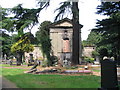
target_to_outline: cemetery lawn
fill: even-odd
[[[79,76],[75,76],[61,75],[50,75],[46,74],[42,75],[44,74],[40,75],[30,74],[26,74],[23,72],[27,70],[22,69],[18,69],[14,68],[10,69],[11,68],[3,68],[2,71],[2,75],[9,80],[16,84],[17,87],[22,88],[99,88],[100,86],[100,77],[98,76],[90,75],[82,76],[84,75]]]

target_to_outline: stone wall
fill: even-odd
[[[92,51],[95,51],[95,47],[93,46],[85,46],[83,50],[83,56],[92,57]]]
[[[33,54],[33,58],[36,59],[42,59],[43,57],[42,53],[39,46],[34,46],[34,51],[33,52],[25,53],[25,57],[28,57],[29,59],[29,54]]]
[[[53,52],[55,56],[60,56],[59,52],[60,53],[62,53],[65,46],[64,45],[63,37],[65,29],[67,31],[67,37],[69,38],[69,42],[70,46],[69,44],[70,48],[69,46],[70,50],[69,49],[70,53],[72,48],[71,45],[72,47],[72,29],[66,29],[55,28],[51,28],[50,31],[50,36],[52,47]]]

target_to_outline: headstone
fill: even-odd
[[[97,55],[96,58],[95,58],[98,63],[99,61],[99,57]]]
[[[71,66],[71,61],[68,61],[68,66]]]
[[[33,62],[33,54],[29,54],[30,56],[30,62]]]
[[[65,65],[69,64],[68,63],[68,61],[66,60],[64,60]]]
[[[68,65],[68,60],[63,60],[63,64],[64,62],[63,67],[67,67]]]
[[[95,65],[99,65],[100,63],[99,64],[100,61],[98,56],[96,56],[95,59],[94,63]]]
[[[11,58],[9,61],[10,66],[11,65],[12,65],[13,62]]]
[[[28,65],[29,61],[29,57],[27,55],[25,58],[25,61]]]
[[[110,59],[105,58],[105,59],[101,61],[101,88],[104,88],[101,90],[105,90],[103,89],[108,90],[112,88],[115,88],[115,90],[119,89],[118,88],[117,72],[116,65],[115,61],[114,61]]]
[[[7,65],[7,55],[5,53],[4,58],[4,60]]]
[[[88,66],[84,66],[84,69],[87,70],[88,70]]]

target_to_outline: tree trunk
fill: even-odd
[[[47,66],[49,67],[52,66],[52,61],[50,55],[50,53],[47,53],[47,56],[46,56],[48,60]]]
[[[72,58],[71,62],[72,60],[72,65],[76,65],[79,64],[79,41],[80,43],[79,38],[79,28],[80,30],[79,23],[79,15],[78,2],[72,2],[72,6],[73,20],[73,35],[72,39],[73,37],[72,44]]]
[[[83,63],[82,62],[82,47],[81,34],[81,30],[82,26],[80,26],[79,30],[80,28],[79,37],[79,64]]]
[[[120,65],[120,52],[119,41],[117,46],[116,44],[117,48],[116,46],[116,56],[117,64]]]
[[[21,65],[22,63],[22,59],[23,53],[21,52],[17,52],[17,56],[16,57],[17,61],[17,65]]]

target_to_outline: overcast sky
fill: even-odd
[[[102,20],[100,19],[106,18],[106,16],[98,15],[94,13],[97,11],[96,7],[101,4],[100,0],[79,0],[79,20],[81,25],[82,23],[83,27],[81,30],[82,30],[82,40],[86,40],[91,29],[95,27],[96,23],[96,19]],[[46,20],[52,21],[53,22],[56,15],[54,12],[55,9],[59,7],[59,3],[62,1],[66,1],[64,0],[51,0],[50,5],[47,9],[43,10],[40,14],[40,20],[39,18],[40,22],[39,20],[40,23]],[[11,8],[18,5],[19,4],[23,4],[23,7],[28,8],[36,8],[36,4],[37,4],[36,0],[0,0],[0,3],[1,7],[6,8]],[[32,33],[35,34],[35,33],[38,29],[37,30],[38,26],[37,26],[33,28]]]

